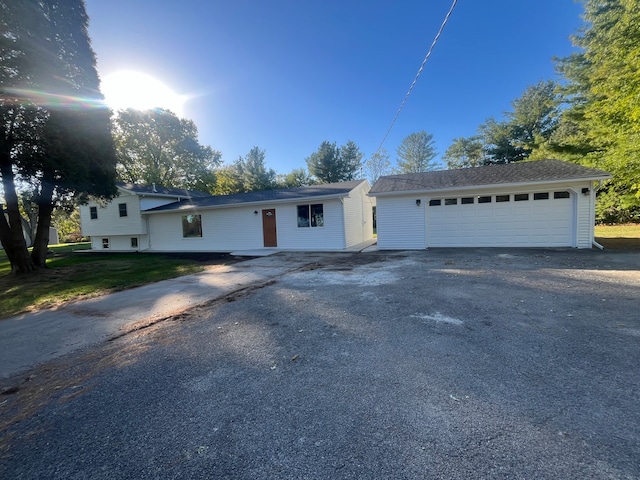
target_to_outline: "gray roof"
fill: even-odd
[[[304,199],[312,199],[318,197],[347,197],[351,191],[366,180],[352,181],[274,190],[268,190],[235,194],[203,197],[181,202],[176,202],[147,210],[144,213],[199,208],[208,208],[225,207],[245,204],[262,203],[292,201]]]
[[[207,197],[211,195],[201,192],[183,189],[165,187],[156,185],[149,185],[126,183],[118,182],[117,186],[128,191],[142,195],[148,195],[167,196],[188,198],[199,197]]]
[[[421,173],[385,176],[378,179],[369,192],[373,196],[397,192],[427,191],[432,190],[448,190],[478,186],[492,186],[504,184],[520,184],[554,182],[566,180],[598,180],[612,177],[609,173],[568,162],[557,160],[539,160],[533,161],[459,169],[436,171]]]

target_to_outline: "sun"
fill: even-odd
[[[101,83],[101,90],[105,98],[105,103],[115,112],[122,109],[131,108],[141,110],[157,108],[162,108],[170,110],[178,116],[182,116],[185,97],[177,94],[170,88],[159,80],[149,75],[133,71],[119,71],[105,76]]]

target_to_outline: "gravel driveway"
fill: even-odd
[[[0,396],[0,422],[4,430],[0,444],[0,478],[59,479],[209,479],[640,479],[640,253],[617,251],[476,249],[322,255],[304,270],[287,275],[266,286],[243,292],[97,348],[43,366]]]

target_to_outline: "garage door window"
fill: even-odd
[[[510,200],[510,195],[496,195],[496,202],[509,202]]]
[[[547,192],[543,192],[541,193],[534,193],[534,200],[548,200],[549,198],[549,193]]]
[[[461,204],[473,204],[474,202],[474,198],[472,197],[464,197],[462,198],[461,199]]]
[[[528,201],[529,199],[529,194],[515,194],[514,197],[514,201]]]
[[[445,200],[445,205],[457,205],[457,198],[448,198],[446,199]]]
[[[434,199],[429,201],[429,206],[440,206],[441,204],[441,200],[439,199]]]
[[[570,193],[567,191],[557,191],[559,192],[554,192],[554,199],[561,199],[570,198]]]
[[[478,202],[479,204],[484,203],[491,203],[491,196],[481,196],[479,197],[478,198]]]

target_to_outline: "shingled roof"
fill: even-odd
[[[459,169],[387,176],[380,177],[368,193],[373,196],[390,193],[438,190],[449,190],[460,188],[491,186],[506,184],[521,184],[555,182],[567,180],[596,180],[610,178],[610,173],[559,160],[539,160],[527,162]]]
[[[247,204],[270,202],[282,202],[292,200],[296,200],[320,198],[336,198],[348,196],[350,192],[365,180],[352,181],[292,188],[287,189],[269,190],[228,195],[210,196],[202,198],[193,198],[187,201],[173,203],[146,210],[145,213],[178,210],[186,210],[196,208],[209,208],[224,207]]]
[[[121,182],[116,185],[125,190],[133,192],[142,195],[149,195],[166,196],[186,198],[203,197],[209,197],[210,195],[206,193],[184,189],[170,188],[161,186],[126,183]]]

